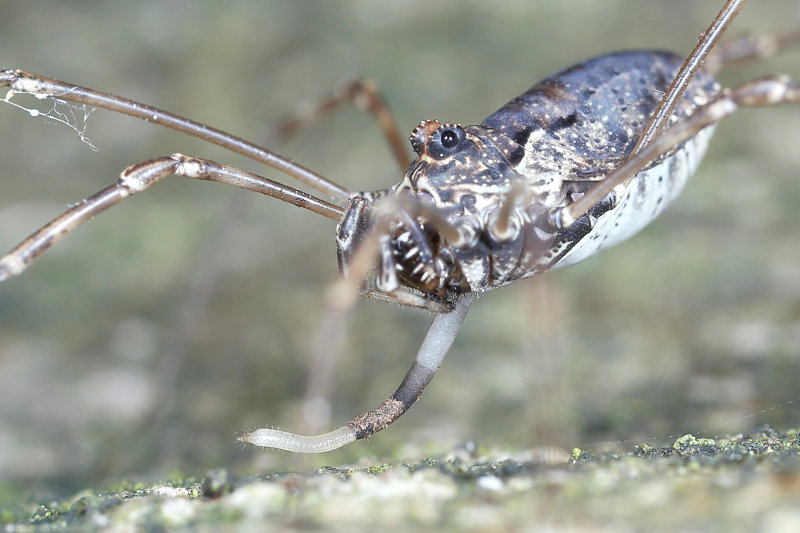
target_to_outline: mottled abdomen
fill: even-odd
[[[693,175],[703,156],[714,128],[710,127],[702,131],[680,148],[648,168],[638,173],[635,179],[627,188],[622,198],[616,206],[598,217],[592,228],[563,255],[553,268],[558,268],[574,264],[591,256],[603,249],[617,244],[636,234],[660,214],[681,192],[689,178]]]
[[[649,119],[683,62],[682,57],[666,52],[632,51],[601,56],[569,68],[537,84],[487,118],[482,124],[500,131],[524,147],[511,162],[543,208],[565,205],[626,160],[631,153]],[[558,235],[550,249],[534,266],[521,264],[517,274],[523,277],[551,268],[575,263],[606,247],[619,243],[647,225],[681,190],[701,159],[711,134],[710,128],[643,170],[613,205],[601,206],[592,213],[596,220],[585,217]],[[667,126],[683,120],[720,90],[718,82],[701,70],[690,85]]]

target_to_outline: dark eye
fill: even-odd
[[[449,128],[442,131],[441,136],[441,142],[442,146],[446,149],[451,149],[455,147],[460,142],[459,136],[455,130]]]
[[[428,153],[433,157],[437,159],[443,158],[459,150],[466,137],[465,131],[460,125],[449,123],[443,126],[430,137],[428,147]]]

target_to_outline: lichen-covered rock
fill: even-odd
[[[626,530],[671,531],[688,529],[712,532],[747,531],[800,531],[800,438],[797,430],[780,432],[764,426],[747,435],[707,438],[686,435],[659,449],[645,444],[626,449],[580,450],[558,454],[462,447],[445,456],[411,463],[388,463],[358,468],[336,467],[242,478],[217,470],[200,480],[141,486],[102,495],[82,493],[69,500],[38,505],[28,510],[26,516],[1,515],[10,522],[4,531],[47,531],[69,529],[96,531],[164,530],[308,530],[345,531],[406,530],[414,528],[477,531],[538,530],[545,525],[559,531],[613,531]]]

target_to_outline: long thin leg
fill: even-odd
[[[297,453],[319,453],[333,450],[359,439],[367,438],[388,426],[405,413],[419,398],[428,384],[433,378],[453,342],[474,298],[472,293],[462,295],[456,300],[453,311],[436,315],[414,362],[401,383],[394,393],[377,407],[356,417],[345,426],[326,434],[311,436],[305,436],[277,430],[263,428],[241,436],[237,440],[257,446],[280,449]]]
[[[344,105],[353,104],[370,114],[376,121],[392,151],[393,155],[401,170],[405,170],[410,165],[410,159],[396,120],[373,80],[361,79],[348,83],[340,89],[314,103],[313,105],[301,109],[296,113],[285,118],[269,133],[267,145],[271,145],[272,141],[281,142],[297,135],[300,131],[319,119]]]
[[[785,48],[796,45],[800,42],[800,27],[778,34],[756,35],[748,35],[729,42],[714,49],[708,57],[703,67],[707,72],[715,73],[725,66],[735,63],[772,56]]]
[[[196,179],[214,181],[271,196],[310,210],[334,220],[340,220],[344,209],[300,191],[252,173],[211,161],[178,154],[157,158],[130,166],[123,171],[116,183],[83,200],[32,234],[15,248],[0,259],[0,281],[19,274],[45,251],[83,223],[135,193],[141,192],[172,174]]]
[[[31,94],[35,96],[50,97],[107,109],[167,127],[207,141],[265,164],[299,180],[315,188],[319,191],[343,203],[349,198],[350,192],[343,187],[312,171],[292,161],[238,137],[225,132],[185,118],[173,113],[125,98],[18,70],[2,70],[0,74],[0,87],[8,86],[10,90],[4,99],[8,100],[16,93]]]
[[[696,109],[689,119],[665,131],[591,189],[581,199],[566,207],[560,208],[553,213],[554,223],[557,227],[567,227],[601,200],[619,184],[630,182],[636,174],[650,163],[690,138],[706,127],[713,125],[736,112],[740,107],[759,107],[776,105],[786,103],[800,103],[800,82],[791,79],[787,76],[775,75],[756,79],[733,88],[724,90],[710,102]]]
[[[675,107],[680,100],[691,81],[722,34],[741,9],[746,0],[728,0],[709,27],[702,35],[697,45],[690,54],[673,80],[652,116],[633,151],[634,155],[659,135],[672,115]]]

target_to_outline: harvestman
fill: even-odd
[[[416,401],[439,368],[476,294],[581,260],[640,231],[676,197],[700,161],[715,124],[743,107],[800,102],[800,84],[784,76],[769,76],[722,90],[710,73],[729,60],[763,54],[765,42],[746,39],[719,50],[705,70],[700,67],[745,0],[728,0],[687,60],[662,52],[627,52],[596,57],[542,81],[474,127],[426,119],[409,136],[416,156],[399,184],[385,191],[353,193],[300,165],[235,136],[134,101],[16,70],[0,71],[0,86],[9,86],[8,100],[16,93],[26,93],[108,109],[160,124],[204,139],[282,171],[335,200],[334,204],[261,176],[209,160],[176,154],[135,164],[123,170],[117,182],[80,202],[38,230],[0,260],[0,281],[21,273],[30,263],[69,232],[111,206],[173,174],[224,183],[271,196],[336,220],[338,259],[343,276],[339,286],[345,308],[356,294],[437,312],[415,360],[399,387],[385,402],[333,432],[313,437],[262,428],[239,437],[245,443],[306,453],[329,451],[378,432],[396,420]],[[378,119],[400,162],[405,158],[393,120],[377,94],[368,90],[358,94],[373,98],[365,105]]]

